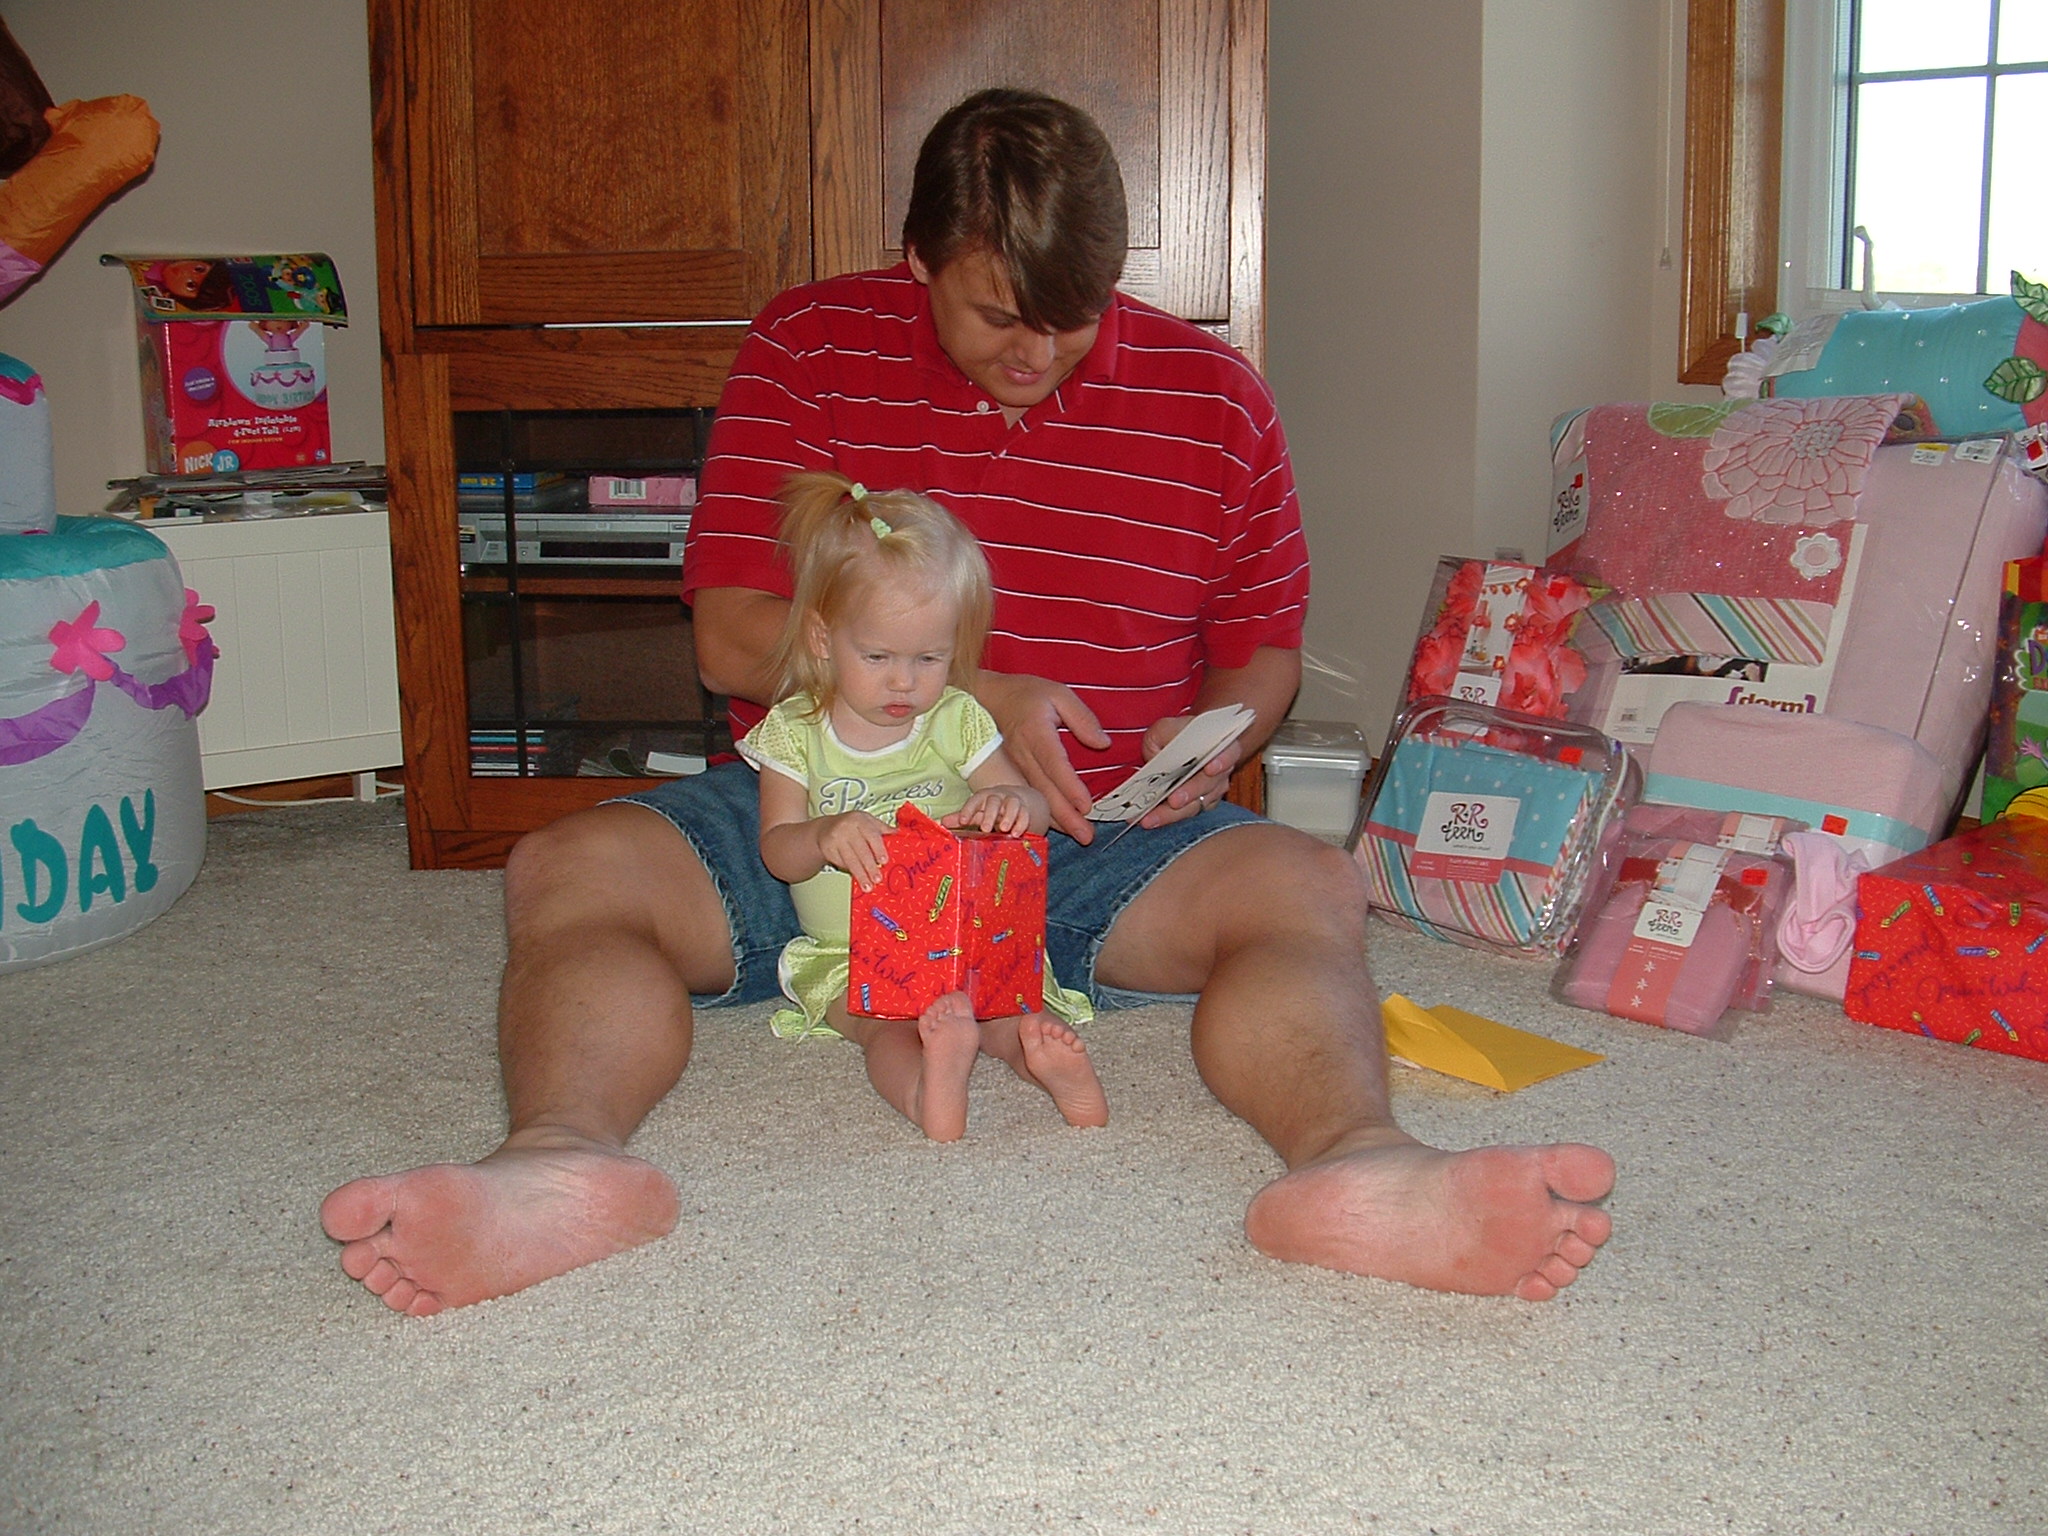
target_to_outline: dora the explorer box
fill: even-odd
[[[214,474],[326,464],[332,459],[324,348],[326,326],[346,324],[345,302],[333,262],[322,254],[272,256],[102,257],[103,262],[127,266],[134,287],[141,367],[147,466],[153,475]]]

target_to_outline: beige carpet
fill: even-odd
[[[218,823],[198,885],[153,927],[104,950],[0,980],[0,1532],[161,1533],[849,1532],[1666,1533],[2037,1533],[2048,1528],[2048,1069],[1858,1027],[1830,1008],[1795,1001],[1716,1045],[1561,1008],[1545,996],[1546,972],[1380,931],[1374,943],[1384,985],[1484,1012],[1609,1054],[1601,1065],[1508,1098],[1403,1069],[1397,1105],[1410,1128],[1446,1144],[1565,1137],[1602,1141],[1620,1158],[1616,1238],[1580,1284],[1551,1306],[1444,1297],[1264,1261],[1240,1237],[1240,1210],[1275,1167],[1263,1145],[1208,1098],[1187,1061],[1185,1008],[1110,1015],[1089,1036],[1116,1109],[1107,1132],[1065,1131],[1045,1102],[985,1063],[965,1143],[929,1147],[872,1097],[850,1048],[778,1043],[756,1013],[706,1020],[693,1067],[636,1146],[680,1181],[684,1216],[671,1239],[518,1296],[424,1322],[397,1318],[342,1276],[315,1216],[321,1194],[346,1176],[488,1149],[499,1122],[489,1011],[498,952],[497,876],[409,872],[393,806],[266,811]]]

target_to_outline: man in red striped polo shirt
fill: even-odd
[[[1608,1234],[1612,1160],[1576,1144],[1445,1153],[1408,1138],[1390,1118],[1376,991],[1366,968],[1363,884],[1347,854],[1222,802],[1231,771],[1282,720],[1297,687],[1308,568],[1284,438],[1267,387],[1237,353],[1195,327],[1114,292],[1126,246],[1123,189],[1113,152],[1086,114],[1043,96],[990,90],[942,117],[920,152],[904,234],[905,264],[792,289],[758,315],[722,396],[684,571],[700,668],[743,732],[777,693],[768,659],[787,610],[789,577],[776,552],[777,495],[792,472],[826,467],[877,488],[914,488],[947,504],[984,542],[997,594],[978,694],[1002,728],[1008,753],[1053,807],[1047,953],[1056,973],[1107,1008],[1166,995],[1195,999],[1192,1050],[1207,1086],[1274,1146],[1288,1169],[1251,1202],[1246,1233],[1267,1254],[1442,1289],[1546,1299],[1573,1280]],[[346,1269],[399,1310],[422,1314],[504,1293],[665,1234],[678,1212],[671,1181],[623,1147],[687,1062],[693,1007],[763,1001],[777,992],[775,959],[797,928],[787,893],[760,865],[753,771],[736,763],[569,817],[521,841],[507,869],[508,960],[499,1022],[512,1130],[501,1150],[473,1168],[441,1165],[343,1185],[322,1208]],[[1246,704],[1257,723],[1123,837],[1096,837],[1091,805],[1203,709]]]

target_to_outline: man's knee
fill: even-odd
[[[505,871],[505,900],[508,923],[516,933],[525,926],[603,916],[620,919],[645,909],[678,881],[686,881],[697,860],[688,842],[657,814],[634,806],[604,805],[572,814],[523,836],[509,855]]]
[[[1291,828],[1273,825],[1243,839],[1228,880],[1241,899],[1232,904],[1242,920],[1260,929],[1291,934],[1322,933],[1347,939],[1362,938],[1367,916],[1366,885],[1351,853]]]

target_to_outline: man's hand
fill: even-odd
[[[1066,686],[1027,674],[982,673],[975,693],[1003,733],[1005,749],[1027,783],[1045,795],[1053,824],[1083,844],[1093,841],[1094,827],[1086,818],[1093,802],[1068,758],[1058,735],[1062,724],[1082,745],[1104,751],[1111,743],[1091,710]]]
[[[1197,772],[1140,819],[1139,825],[1148,828],[1164,826],[1197,814],[1225,798],[1232,775],[1243,758],[1243,736],[1227,744]],[[1146,762],[1172,741],[1193,717],[1189,716],[1168,717],[1155,722],[1147,731],[1143,742]]]
[[[1229,703],[1252,707],[1257,717],[1251,726],[1139,822],[1147,828],[1166,825],[1195,814],[1224,800],[1234,771],[1260,749],[1284,716],[1300,684],[1300,653],[1290,648],[1260,647],[1243,668],[1209,670],[1189,714],[1158,720],[1148,730],[1143,744],[1147,760],[1173,739],[1194,716]]]

